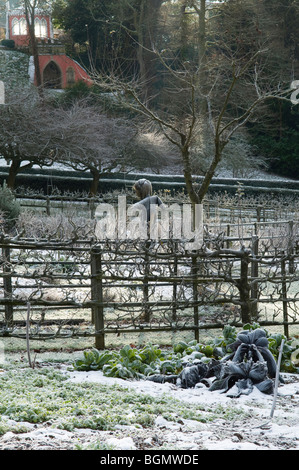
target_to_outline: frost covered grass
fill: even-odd
[[[168,422],[178,422],[188,419],[202,423],[210,422],[218,418],[232,420],[241,414],[246,418],[246,413],[235,408],[225,407],[220,404],[216,407],[210,407],[210,405],[185,403],[171,397],[164,394],[155,397],[148,394],[141,394],[130,387],[121,386],[117,384],[109,385],[101,383],[83,382],[78,383],[68,380],[67,374],[53,366],[49,366],[33,369],[14,365],[3,368],[0,377],[0,436],[12,429],[20,433],[25,432],[27,423],[38,424],[46,424],[56,428],[71,431],[75,429],[113,430],[120,426],[132,426],[146,428],[153,426],[158,415]],[[12,428],[10,422],[14,423]]]
[[[211,392],[205,386],[188,389],[183,389],[170,383],[160,384],[145,380],[124,380],[120,378],[105,376],[101,370],[78,371],[73,368],[74,356],[63,362],[50,360],[50,355],[41,353],[34,369],[30,368],[25,359],[8,354],[0,372],[0,450],[81,450],[119,450],[172,449],[189,450],[208,449],[239,450],[298,449],[299,436],[298,417],[299,383],[297,374],[285,374],[286,384],[280,387],[274,418],[269,426],[269,418],[273,397],[262,393],[257,388],[248,396],[232,399],[218,391]]]
[[[24,357],[20,358],[17,354],[8,353],[0,373],[0,437],[8,432],[23,433],[28,430],[28,425],[50,426],[56,429],[71,432],[80,429],[100,431],[114,431],[122,427],[132,427],[136,429],[154,429],[157,424],[157,416],[164,421],[165,426],[183,423],[187,420],[200,424],[210,424],[220,419],[229,422],[241,419],[245,422],[249,412],[247,407],[241,408],[228,400],[221,400],[221,396],[208,391],[205,387],[182,391],[170,384],[159,385],[145,379],[147,375],[155,373],[166,373],[177,374],[182,368],[183,363],[201,359],[207,361],[213,356],[214,350],[227,352],[237,333],[235,328],[227,326],[220,337],[214,339],[213,344],[201,344],[194,341],[187,343],[181,341],[171,349],[163,350],[151,344],[139,349],[127,345],[118,351],[105,351],[101,353],[95,349],[74,354],[61,353],[56,352],[40,354],[34,368],[30,368]],[[276,354],[282,335],[270,335],[268,340],[274,355]],[[294,349],[288,344],[285,349],[284,362],[289,370],[289,356]],[[266,398],[261,394],[256,404],[258,408],[263,405]]]

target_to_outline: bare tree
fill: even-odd
[[[58,109],[53,111],[57,118],[53,120],[53,128],[48,128],[47,132],[56,150],[55,160],[77,170],[90,172],[93,178],[90,189],[91,196],[97,194],[99,182],[102,175],[118,170],[128,172],[145,166],[154,171],[171,161],[175,163],[179,160],[176,150],[164,139],[152,132],[145,132],[140,124],[131,119],[109,116],[99,107],[88,105],[86,99],[74,103],[70,109]]]
[[[35,33],[35,15],[41,11],[46,11],[49,9],[51,2],[47,0],[22,0],[24,8],[25,16],[27,24],[30,42],[30,47],[33,58],[35,70],[36,83],[39,91],[40,97],[43,95],[42,90],[42,80],[40,66],[39,61],[39,57],[37,41]]]
[[[38,88],[41,89],[42,84],[41,71],[40,72],[39,57],[37,43],[35,33],[35,25],[34,21],[37,7],[39,0],[24,0],[24,7],[26,20],[29,34],[31,50],[34,62],[36,82]]]
[[[26,90],[26,92],[16,94],[10,90],[6,94],[6,103],[1,107],[0,120],[0,153],[5,159],[9,165],[9,172],[7,182],[8,187],[12,189],[15,187],[16,177],[20,170],[25,168],[29,168],[34,165],[47,166],[51,165],[53,161],[53,155],[49,148],[49,139],[47,133],[47,125],[51,116],[47,116],[44,109],[39,105],[39,101],[35,88]]]
[[[41,167],[51,166],[56,162],[61,162],[78,169],[89,170],[93,176],[91,191],[94,194],[99,176],[102,172],[115,167],[121,154],[121,146],[127,143],[132,137],[133,132],[132,127],[108,117],[95,108],[80,102],[75,103],[72,107],[66,109],[46,102],[40,102],[35,87],[30,92],[14,94],[9,93],[0,115],[0,153],[10,166],[7,183],[10,188],[15,188],[16,177],[20,170],[37,165]]]
[[[125,105],[141,115],[159,130],[180,152],[187,191],[191,202],[197,204],[203,201],[216,170],[222,159],[224,149],[235,133],[248,123],[258,108],[270,99],[286,99],[290,92],[288,84],[282,85],[268,76],[266,81],[262,73],[269,51],[257,42],[255,48],[244,48],[242,44],[236,47],[212,47],[208,58],[206,51],[206,37],[201,37],[199,45],[199,64],[180,61],[176,54],[170,50],[164,51],[155,50],[155,54],[162,64],[166,85],[164,93],[168,93],[167,106],[164,99],[162,107],[153,107],[150,100],[145,100],[142,94],[142,83],[120,79],[112,74],[108,77],[98,72],[94,74],[94,82],[103,89],[113,89],[117,98]],[[210,138],[213,143],[213,151],[202,181],[198,189],[194,186],[192,173],[191,152],[196,140],[202,137],[203,123],[208,129]],[[206,1],[189,2],[199,16],[200,24],[206,22]]]
[[[16,182],[16,177],[21,170],[37,165],[41,167],[51,166],[55,163],[59,163],[77,170],[89,172],[92,177],[90,189],[90,194],[97,194],[100,176],[115,170],[127,171],[144,166],[145,162],[149,169],[161,168],[161,154],[163,162],[168,164],[170,157],[174,162],[177,155],[163,140],[152,133],[146,133],[139,124],[131,120],[109,116],[97,105],[91,105],[89,98],[76,101],[70,106],[58,106],[56,102],[44,100],[40,101],[37,91],[34,87],[23,93],[9,92],[0,115],[0,153],[10,166],[7,181],[9,188],[14,189]]]
[[[131,43],[132,45],[131,51],[136,60],[131,61],[136,65],[125,67],[126,73],[138,75],[142,84],[142,88],[143,96],[145,100],[151,99],[152,91],[155,85],[156,77],[156,57],[152,49],[152,45],[156,40],[158,32],[161,7],[167,0],[119,0],[116,2],[111,2],[110,9],[110,17],[105,17],[99,5],[92,1],[87,2],[87,6],[94,21],[109,24],[114,34],[115,32],[112,27],[121,32],[123,41]],[[109,61],[113,60],[113,66],[116,71],[119,67],[123,71],[125,60],[117,56],[112,58],[113,53],[119,54],[118,48],[113,48],[109,52],[111,56]]]
[[[93,195],[97,194],[100,177],[104,174],[121,167],[124,161],[124,150],[134,137],[136,131],[133,125],[119,118],[108,117],[104,112],[96,107],[88,105],[83,101],[74,103],[69,109],[62,109],[52,110],[57,119],[53,121],[51,128],[48,128],[48,133],[51,137],[55,151],[55,160],[76,170],[89,171],[93,177],[90,189],[90,194]]]

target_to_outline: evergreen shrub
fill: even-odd
[[[13,49],[15,46],[15,41],[10,39],[4,39],[1,41],[1,45],[10,49]]]
[[[14,225],[20,213],[20,205],[16,199],[12,191],[8,187],[4,181],[2,188],[0,185],[0,213],[3,214],[4,219],[3,224],[6,229],[11,229]]]

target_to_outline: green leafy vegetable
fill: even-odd
[[[194,340],[188,342],[180,341],[173,346],[172,350],[163,351],[156,345],[149,344],[139,349],[128,344],[118,351],[105,351],[101,352],[95,349],[84,351],[83,358],[76,360],[73,364],[74,368],[79,371],[102,370],[103,374],[110,377],[117,377],[125,379],[139,379],[157,374],[168,375],[175,375],[180,373],[185,365],[194,364],[199,360],[204,363],[208,363],[212,360],[224,357],[232,352],[239,332],[234,326],[226,325],[221,335],[203,345]],[[281,334],[268,334],[265,329],[261,335],[261,329],[258,323],[244,325],[244,333],[251,331],[257,337],[257,346],[264,349],[267,345],[273,357],[277,360],[282,339],[285,339],[281,367],[281,371],[297,373],[299,360],[298,345],[296,341],[288,340]],[[244,341],[247,341],[247,334],[244,334]]]

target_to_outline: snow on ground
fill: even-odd
[[[84,429],[78,429],[73,432],[52,428],[50,424],[35,425],[28,423],[21,423],[29,430],[24,433],[17,433],[19,423],[8,420],[16,432],[8,432],[0,437],[0,450],[74,450],[78,444],[82,448],[88,448],[100,442],[103,449],[126,450],[158,450],[156,449],[195,451],[200,450],[299,450],[299,376],[283,373],[286,383],[280,386],[273,419],[269,419],[274,396],[265,395],[256,389],[248,396],[243,395],[236,399],[228,397],[218,391],[210,392],[205,386],[192,389],[182,389],[168,383],[160,384],[148,381],[126,381],[121,379],[105,377],[100,371],[82,372],[64,370],[69,376],[69,380],[76,383],[90,382],[113,386],[114,384],[133,389],[138,393],[158,397],[164,395],[186,403],[195,404],[212,409],[221,406],[228,409],[240,410],[240,418],[230,421],[220,417],[211,422],[201,422],[190,419],[181,419],[175,423],[157,415],[154,426],[147,428],[117,425],[114,431],[100,431]],[[259,172],[253,179],[264,178],[268,179],[285,180],[291,179]],[[232,177],[226,173],[218,176],[225,177]]]
[[[39,425],[28,424],[28,432],[20,434],[9,432],[0,437],[0,450],[12,449],[27,450],[71,450],[78,446],[89,451],[95,443],[101,443],[101,450],[115,450],[119,451],[136,450],[148,451],[171,450],[197,451],[202,450],[299,450],[299,377],[291,374],[283,374],[286,383],[280,386],[274,413],[274,417],[269,419],[273,403],[273,396],[265,395],[256,389],[248,396],[243,395],[235,400],[218,391],[210,392],[205,386],[192,389],[182,389],[168,383],[159,384],[144,380],[136,381],[128,381],[116,378],[105,377],[101,371],[81,372],[68,370],[62,366],[62,371],[67,374],[70,381],[76,383],[89,382],[107,385],[117,385],[134,391],[141,395],[146,394],[154,397],[167,396],[188,404],[196,404],[209,411],[221,406],[228,410],[240,410],[233,421],[218,416],[213,422],[201,422],[190,419],[181,419],[171,422],[160,415],[156,416],[155,425],[148,428],[133,426],[116,425],[114,431],[99,431],[84,429],[78,429],[73,432],[53,428],[47,424]]]
[[[100,371],[82,372],[69,372],[71,382],[96,382],[108,385],[118,384],[126,388],[132,388],[136,392],[157,397],[163,395],[191,404],[203,405],[209,408],[214,408],[219,406],[230,407],[235,407],[252,414],[252,420],[243,422],[234,422],[230,424],[226,420],[219,419],[212,423],[205,423],[189,420],[183,420],[179,423],[169,422],[161,416],[157,416],[155,424],[156,432],[160,433],[160,439],[166,449],[176,448],[187,450],[196,450],[201,448],[209,450],[223,449],[221,450],[249,450],[262,449],[266,450],[284,448],[299,449],[299,376],[283,374],[286,384],[279,387],[279,393],[272,421],[269,419],[273,403],[273,396],[265,395],[255,388],[251,394],[247,396],[243,395],[237,399],[233,399],[217,391],[211,392],[204,386],[191,389],[183,389],[168,383],[159,384],[148,381],[125,381],[121,379],[105,377]],[[119,436],[115,443],[120,449],[125,444]],[[136,434],[135,430],[127,439]]]
[[[260,180],[258,179],[273,181],[296,181],[298,180],[278,175],[263,171],[264,170],[253,170],[247,178],[254,180]],[[172,167],[172,169],[168,168],[161,169],[160,175],[169,176],[179,175],[183,175],[182,169],[179,167]],[[215,175],[216,178],[225,178],[229,179],[236,178],[236,176],[233,176],[233,171],[222,169],[217,171]],[[66,167],[64,164],[54,163],[50,169],[57,170],[76,171],[70,167]],[[8,168],[9,166],[4,158],[0,158],[0,168]],[[153,175],[149,168],[143,172],[144,176],[149,178]],[[31,168],[40,169],[39,165],[35,165]],[[134,175],[135,171],[131,171],[127,176]],[[242,179],[242,176],[237,176],[238,179]],[[27,163],[25,160],[23,163]],[[141,174],[138,171],[137,174]]]

